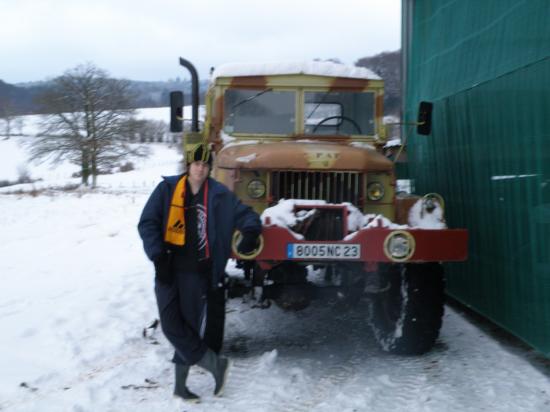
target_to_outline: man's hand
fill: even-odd
[[[155,272],[156,279],[165,284],[172,284],[174,279],[174,274],[172,266],[172,259],[173,255],[171,250],[166,250],[159,256],[154,260]]]
[[[254,251],[258,245],[258,234],[254,232],[243,232],[241,240],[237,246],[237,250],[240,254],[247,255]]]

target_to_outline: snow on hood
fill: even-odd
[[[359,142],[355,141],[350,143],[350,146],[359,148],[364,149],[376,150],[376,148],[372,143],[366,142]]]
[[[212,82],[218,77],[258,76],[294,74],[301,74],[325,76],[354,78],[380,80],[380,77],[370,70],[362,67],[348,66],[330,62],[306,61],[289,61],[285,62],[244,63],[228,63],[220,66],[215,69],[212,75]]]
[[[384,148],[387,148],[399,146],[402,144],[401,139],[397,137],[391,138],[393,139],[388,140],[384,146]]]
[[[234,140],[230,141],[230,143],[226,144],[225,144],[221,150],[222,151],[226,150],[231,147],[247,145],[266,144],[266,142],[262,142],[257,140],[244,140],[238,141],[234,138],[230,136],[225,135]]]
[[[247,156],[243,156],[236,158],[237,163],[238,162],[245,163],[249,163],[249,162],[254,160],[257,156],[257,154],[255,153],[253,153]]]
[[[423,203],[423,199],[419,199],[409,210],[408,221],[409,226],[414,228],[429,229],[444,229],[447,227],[443,216],[443,210],[440,204],[435,200],[435,209],[431,213],[425,210]]]

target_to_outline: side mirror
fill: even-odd
[[[431,132],[432,115],[433,103],[424,101],[422,101],[419,105],[417,124],[417,133],[421,135],[429,135]]]
[[[170,132],[175,133],[183,131],[183,115],[184,97],[182,91],[174,91],[170,93]]]

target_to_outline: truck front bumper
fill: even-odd
[[[400,229],[394,229],[383,227],[362,228],[340,241],[308,241],[298,239],[295,234],[286,228],[277,226],[264,226],[262,231],[263,245],[260,252],[251,257],[244,256],[233,252],[233,258],[248,260],[255,260],[262,266],[272,266],[282,261],[313,262],[328,262],[351,261],[369,263],[438,262],[466,260],[468,252],[468,232],[464,229],[418,229],[414,228]]]

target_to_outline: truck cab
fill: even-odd
[[[213,176],[236,192],[242,200],[260,213],[282,199],[323,200],[330,204],[351,203],[365,213],[381,214],[394,221],[395,181],[392,162],[381,153],[386,137],[383,123],[383,81],[375,73],[363,68],[352,68],[328,62],[308,62],[310,63],[249,65],[224,65],[214,71],[211,85],[207,93],[205,132],[217,153]]]

